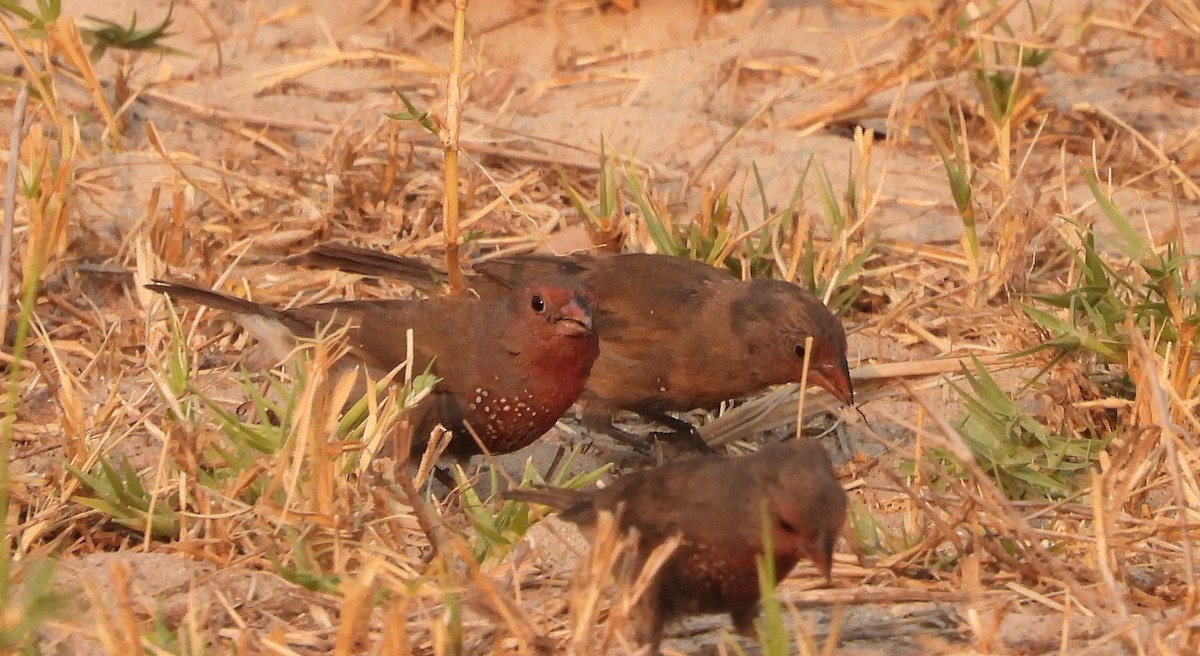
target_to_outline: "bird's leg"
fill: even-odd
[[[650,445],[646,439],[623,430],[615,426],[613,422],[614,409],[607,406],[602,406],[591,400],[586,400],[581,403],[581,422],[586,429],[593,432],[602,432],[617,442],[629,447],[643,456],[648,456],[651,452]]]
[[[735,631],[739,634],[743,636],[752,638],[756,636],[756,631],[754,623],[760,613],[760,606],[757,601],[748,605],[744,605],[732,608],[730,608],[729,612]]]
[[[664,412],[638,412],[640,416],[648,420],[653,421],[670,429],[670,432],[659,432],[651,433],[652,437],[679,440],[698,451],[712,453],[713,449],[703,438],[695,427],[691,423],[672,416]]]
[[[610,423],[604,430],[608,436],[618,442],[631,448],[642,455],[650,455],[651,451],[649,443],[645,438],[623,430]]]
[[[448,494],[457,487],[457,482],[447,468],[440,466],[434,466],[432,469],[432,474],[436,481],[445,486]]]
[[[664,635],[665,618],[660,607],[661,583],[657,579],[643,593],[636,603],[632,615],[632,621],[635,638],[639,641],[650,646],[650,652],[652,656],[661,656],[661,645]]]

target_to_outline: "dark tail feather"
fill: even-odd
[[[326,243],[315,246],[305,253],[289,258],[291,262],[313,268],[331,268],[355,274],[402,280],[426,292],[437,292],[445,282],[445,274],[431,266],[414,258],[398,257],[383,252],[341,243]]]
[[[183,299],[195,302],[205,306],[245,315],[260,316],[280,321],[286,321],[285,315],[276,309],[258,304],[210,289],[183,282],[156,280],[144,286],[150,290],[166,294],[174,299]]]
[[[499,493],[499,498],[503,500],[510,500],[542,504],[558,510],[565,510],[585,500],[588,495],[579,491],[560,488],[544,487],[532,488],[511,489]]]

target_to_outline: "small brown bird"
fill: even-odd
[[[282,360],[294,345],[294,336],[312,337],[322,325],[350,325],[346,336],[353,356],[379,376],[406,361],[406,329],[413,329],[414,356],[413,371],[422,372],[433,361],[433,373],[442,379],[412,411],[413,450],[419,452],[438,423],[454,434],[445,454],[464,459],[481,451],[468,426],[491,453],[506,453],[522,448],[544,434],[577,399],[598,352],[598,338],[593,326],[594,293],[579,279],[537,279],[493,298],[439,297],[420,300],[378,300],[327,302],[280,310],[185,283],[156,281],[148,289],[232,312]]]
[[[819,299],[805,289],[782,281],[765,279],[742,281],[704,263],[668,255],[625,254],[608,256],[570,256],[524,255],[475,263],[469,285],[482,299],[504,293],[519,281],[540,275],[572,275],[591,286],[601,300],[596,322],[602,349],[580,399],[584,424],[591,430],[601,430],[624,443],[637,444],[636,438],[612,425],[615,411],[629,410],[673,429],[678,434],[699,440],[692,426],[665,413],[715,407],[722,402],[756,393],[771,385],[802,381],[806,338],[813,337],[808,381],[825,389],[845,403],[853,405],[853,389],[847,361],[845,332],[840,322]],[[417,260],[342,244],[322,244],[297,258],[304,265],[335,268],[364,275],[398,278],[427,291],[436,290],[445,275]]]
[[[834,545],[846,516],[847,499],[823,447],[813,440],[800,439],[767,446],[748,456],[710,456],[669,464],[623,476],[606,488],[583,491],[551,488],[509,490],[501,498],[544,504],[558,510],[559,517],[588,529],[594,527],[599,511],[614,512],[622,530],[636,528],[640,536],[635,557],[639,568],[653,549],[677,533],[681,541],[638,604],[634,621],[638,640],[652,644],[656,654],[666,623],[691,614],[728,612],[738,633],[752,634],[760,598],[755,556],[763,553],[762,505],[766,503],[777,581],[785,578],[801,558],[808,557],[829,579]]]

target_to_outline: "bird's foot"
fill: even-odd
[[[605,431],[608,436],[614,440],[632,449],[641,455],[649,457],[652,453],[651,443],[645,438],[625,431],[610,425]]]
[[[647,436],[655,439],[668,440],[682,444],[700,453],[714,453],[714,449],[704,440],[695,426],[691,423],[662,412],[655,412],[651,413],[641,413],[643,417],[666,427],[671,430],[660,432],[652,432]]]
[[[702,453],[716,453],[713,447],[706,442],[696,428],[689,425],[686,429],[680,429],[668,431],[661,431],[649,433],[648,437],[656,439],[673,441],[682,444],[695,451]]]
[[[432,474],[435,480],[446,488],[447,494],[457,488],[458,484],[451,472],[446,467],[438,466],[434,466],[432,470]]]

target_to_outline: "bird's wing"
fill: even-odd
[[[634,410],[668,410],[680,405],[672,393],[681,383],[672,379],[674,372],[689,370],[689,362],[706,358],[706,349],[719,345],[703,343],[703,337],[710,328],[704,324],[716,291],[734,281],[722,272],[701,263],[674,258],[621,256],[608,259],[589,274],[589,280],[602,296],[596,324],[603,344],[588,384],[589,389],[618,407]],[[656,266],[668,262],[667,267]]]
[[[611,342],[627,357],[644,357],[661,348],[661,340],[680,333],[682,327],[701,319],[714,287],[734,282],[726,273],[702,263],[675,257],[630,254],[598,259],[588,272],[587,279],[603,297],[600,304],[598,327],[607,342]],[[652,339],[639,339],[642,335]]]
[[[460,315],[477,313],[479,309],[473,299],[436,297],[419,301],[394,300],[341,301],[308,305],[285,310],[285,314],[296,323],[310,325],[313,332],[318,325],[350,326],[347,339],[357,356],[365,362],[384,371],[389,371],[405,361],[408,353],[407,330],[413,330],[414,374],[423,372],[437,353],[466,353],[455,360],[471,362],[470,354],[479,348],[479,334],[474,328],[476,323]],[[458,373],[446,370],[444,364],[434,364],[437,375],[447,378]],[[443,324],[454,320],[453,327]]]
[[[761,482],[755,479],[752,471],[742,466],[737,458],[722,457],[700,459],[676,463],[642,473],[632,482],[631,489],[613,493],[634,500],[627,509],[626,522],[635,526],[650,538],[664,539],[676,531],[691,534],[715,532],[717,536],[708,541],[720,541],[726,536],[732,537],[742,530],[758,531],[761,523],[757,500],[763,498]],[[618,488],[628,477],[617,482],[608,489]]]

